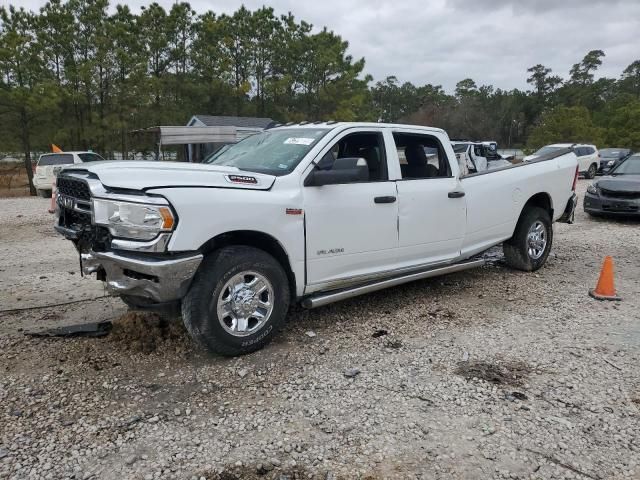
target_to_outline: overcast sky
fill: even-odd
[[[299,19],[304,19],[318,28],[326,26],[350,42],[350,52],[355,58],[366,57],[366,71],[378,80],[390,75],[421,85],[426,83],[441,84],[448,91],[452,91],[457,81],[470,76],[479,84],[489,84],[506,89],[517,88],[526,89],[527,68],[538,63],[551,67],[556,74],[566,77],[570,68],[591,49],[601,49],[607,54],[598,76],[618,77],[627,65],[640,58],[640,0],[339,0],[246,0],[242,2],[230,0],[191,0],[190,4],[196,12],[212,11],[231,13],[243,3],[251,10],[265,5],[273,7],[279,15],[290,11]],[[36,10],[44,4],[46,0],[0,0],[1,5],[10,4]],[[126,0],[127,4],[136,11],[150,1]],[[156,0],[168,9],[176,0]]]

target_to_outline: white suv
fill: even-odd
[[[40,156],[35,169],[33,182],[39,196],[46,198],[51,197],[52,191],[52,185],[58,171],[68,165],[86,162],[101,161],[105,160],[99,155],[92,152],[81,151],[79,152],[68,152],[44,154]]]
[[[532,161],[539,157],[556,151],[565,148],[572,148],[578,160],[579,172],[589,179],[594,178],[598,170],[600,161],[598,149],[595,145],[585,144],[557,143],[543,147],[537,151],[535,153],[524,158],[524,161]]]

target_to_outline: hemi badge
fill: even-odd
[[[295,208],[287,208],[286,210],[286,214],[289,215],[302,215],[303,213],[303,209]]]

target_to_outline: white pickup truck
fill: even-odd
[[[507,264],[520,270],[533,271],[544,265],[552,245],[554,221],[572,221],[576,200],[577,158],[570,149],[560,150],[532,161],[462,176],[448,135],[439,128],[369,123],[302,123],[268,129],[211,156],[205,164],[158,162],[103,162],[66,167],[58,177],[56,230],[73,241],[79,251],[83,274],[94,274],[129,305],[154,308],[179,303],[185,325],[196,340],[210,350],[227,356],[248,353],[266,344],[283,325],[291,302],[311,308],[406,282],[484,265],[481,253],[502,242]]]

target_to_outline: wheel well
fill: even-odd
[[[281,265],[284,269],[287,275],[289,281],[290,291],[292,298],[296,298],[296,284],[294,275],[286,252],[278,240],[271,236],[262,232],[241,230],[223,233],[209,240],[202,245],[199,250],[204,254],[206,254],[224,247],[234,245],[242,245],[255,247],[268,253],[274,257]]]
[[[522,210],[521,214],[531,206],[535,206],[541,208],[545,210],[549,213],[551,218],[553,219],[553,209],[552,202],[551,198],[549,194],[544,192],[540,192],[532,196],[525,204]]]

